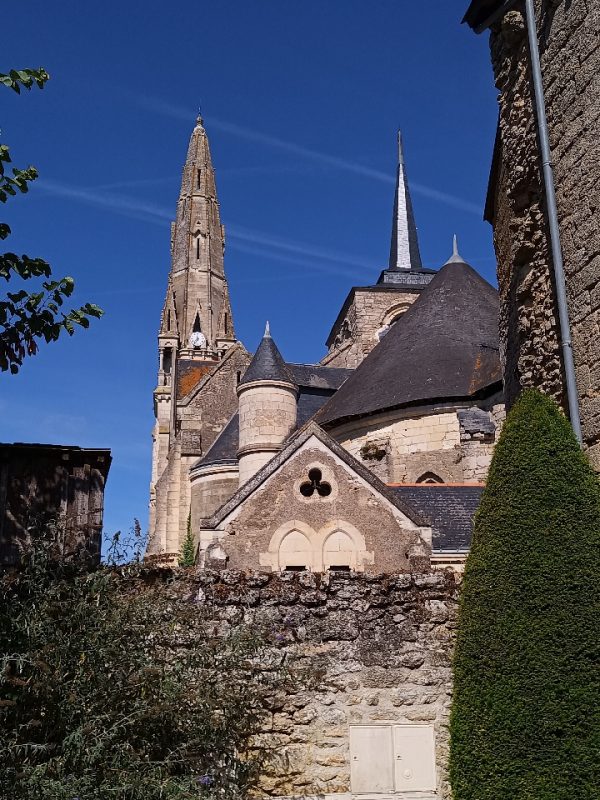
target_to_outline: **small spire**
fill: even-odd
[[[453,251],[452,256],[448,259],[447,264],[452,263],[466,263],[462,257],[459,253],[458,248],[457,236],[458,235],[454,234],[453,239]]]
[[[422,265],[416,227],[408,183],[405,170],[405,164],[401,131],[399,130],[397,135],[398,149],[398,163],[392,227],[392,234],[388,269],[392,271],[401,271],[422,270]]]
[[[196,121],[196,125],[199,126],[203,127],[203,121],[201,105],[199,105],[198,110]]]
[[[249,383],[260,381],[281,382],[295,385],[292,375],[275,342],[271,336],[269,323],[267,322],[264,335],[250,363],[239,384],[239,388]]]

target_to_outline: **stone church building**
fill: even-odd
[[[288,695],[271,711],[265,732],[284,761],[264,775],[261,790],[270,797],[347,800],[351,797],[449,798],[447,767],[452,645],[457,603],[457,582],[470,544],[472,525],[504,414],[503,387],[499,353],[497,292],[460,256],[456,242],[449,260],[437,270],[423,267],[400,140],[389,264],[350,289],[326,342],[327,352],[319,363],[289,363],[282,354],[268,325],[254,355],[236,337],[224,264],[225,241],[207,135],[199,118],[190,141],[171,239],[172,263],[160,325],[158,382],[155,391],[149,556],[175,564],[189,531],[194,539],[198,569],[188,578],[196,583],[196,597],[229,626],[245,619],[267,627],[276,649],[313,664],[322,676],[317,687]]]
[[[172,263],[160,325],[158,383],[155,392],[149,553],[176,559],[190,524],[198,549],[198,563],[269,571],[347,569],[378,573],[409,569],[412,559],[428,558],[437,564],[461,564],[468,549],[471,525],[503,414],[502,378],[499,358],[497,293],[457,252],[438,270],[423,267],[400,139],[389,263],[373,284],[352,287],[327,337],[327,352],[320,363],[296,364],[285,362],[268,327],[254,356],[236,338],[224,263],[225,240],[207,134],[200,117],[191,136],[171,238]]]

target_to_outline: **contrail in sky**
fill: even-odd
[[[357,277],[357,269],[372,269],[373,265],[365,260],[361,260],[352,255],[278,237],[271,234],[234,225],[226,225],[226,236],[231,248],[274,260],[311,268],[316,271]],[[47,194],[89,204],[128,217],[140,220],[164,227],[169,227],[174,215],[165,208],[103,190],[76,187],[52,180],[45,179],[37,181],[37,186]],[[346,269],[333,266],[332,264],[344,265]]]
[[[173,215],[163,208],[131,198],[125,196],[93,189],[76,187],[48,179],[39,179],[36,183],[36,187],[52,195],[90,204],[98,207],[105,208],[119,214],[155,224],[170,225]]]
[[[296,155],[303,158],[389,184],[395,183],[394,177],[389,174],[355,162],[320,152],[271,135],[211,117],[207,117],[211,127],[235,136]],[[440,191],[428,186],[410,181],[410,187],[416,193],[481,217],[482,209],[476,204],[451,194]],[[190,110],[150,97],[136,96],[137,102],[146,109],[175,118],[190,121],[192,117]]]

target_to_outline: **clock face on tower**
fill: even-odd
[[[190,346],[195,349],[203,349],[207,346],[207,341],[205,336],[202,332],[198,331],[194,331],[191,335],[189,341]]]

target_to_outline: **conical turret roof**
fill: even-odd
[[[446,400],[476,397],[501,381],[498,328],[499,301],[497,291],[463,261],[451,260],[437,274],[415,303],[406,311],[315,418],[321,424],[332,425],[341,421],[397,408]]]
[[[240,386],[258,381],[270,381],[287,383],[296,385],[286,364],[270,333],[269,323],[267,321],[265,332],[260,344],[249,366],[240,382]]]

